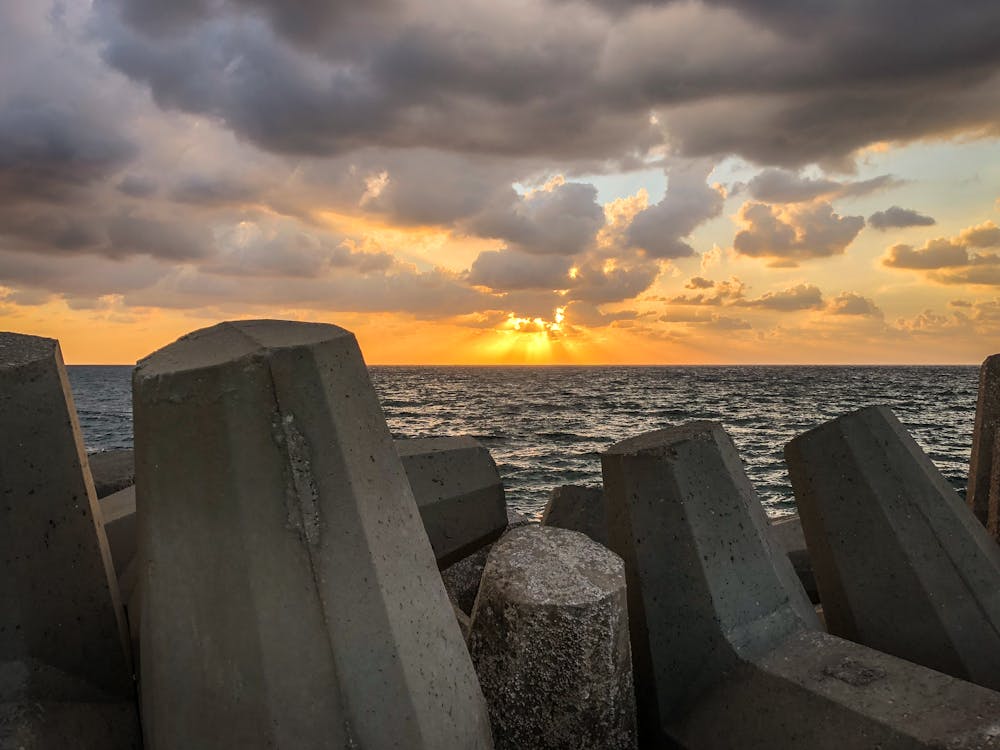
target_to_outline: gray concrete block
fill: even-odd
[[[1000,694],[811,629],[816,620],[787,560],[772,539],[761,507],[749,483],[732,443],[719,424],[698,422],[620,442],[603,455],[604,484],[609,502],[612,544],[624,550],[630,597],[629,608],[638,697],[652,694],[640,737],[645,747],[681,746],[689,748],[799,748],[806,750],[845,748],[1000,748]]]
[[[445,567],[500,537],[507,525],[506,506],[503,485],[495,464],[486,447],[471,437],[439,437],[395,441],[395,446],[410,484],[428,536],[440,567]]]
[[[796,515],[788,518],[783,518],[772,521],[771,526],[772,537],[785,552],[789,559],[804,589],[812,602],[817,605],[820,601],[819,592],[800,519]]]
[[[1000,549],[888,408],[870,407],[830,421],[792,440],[784,451],[817,579],[829,632],[926,666],[995,689],[1000,688]]]
[[[130,449],[116,449],[88,454],[88,460],[94,483],[96,495],[100,499],[131,486],[135,484],[134,451]]]
[[[133,377],[140,575],[139,591],[143,728],[147,750],[238,748],[489,748],[491,743],[486,706],[409,487],[354,335],[335,326],[277,321],[239,321],[194,332],[139,362]]]
[[[608,541],[607,522],[603,489],[599,486],[564,485],[553,489],[542,515],[541,524],[581,532],[600,544],[607,545]]]
[[[135,694],[127,648],[127,633],[112,565],[59,346],[56,340],[0,332],[0,662],[32,659],[87,681],[106,692],[126,698]]]
[[[468,556],[454,563],[441,571],[441,576],[450,599],[460,610],[467,614],[471,614],[480,585],[484,568],[492,545],[487,545]]]
[[[580,533],[531,524],[508,532],[492,547],[473,615],[468,644],[488,703],[497,748],[545,750],[560,748],[611,750],[636,747],[635,703],[629,649],[624,570],[620,558]]]
[[[120,578],[126,567],[136,555],[136,521],[135,517],[136,503],[135,486],[130,486],[99,499],[103,526],[111,553],[116,575]]]
[[[0,663],[0,750],[60,750],[67,748],[86,750],[122,750],[141,747],[141,736],[135,700],[107,694],[91,683],[31,658]]]
[[[1000,541],[1000,442],[997,438],[997,432],[1000,425],[1000,354],[988,357],[982,364],[980,370],[977,405],[970,464],[967,502],[975,515],[988,530],[995,540]]]
[[[624,558],[628,577],[629,614],[642,736],[657,737],[703,692],[743,660],[763,654],[794,631],[817,625],[815,614],[789,562],[771,538],[769,524],[730,438],[718,423],[696,422],[683,426],[649,433],[614,444],[601,458],[608,509],[611,548]]]

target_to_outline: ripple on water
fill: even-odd
[[[890,406],[951,483],[964,494],[974,418],[978,370],[971,367],[566,367],[373,367],[370,372],[394,438],[426,437],[433,435],[472,435],[486,445],[499,465],[511,508],[538,517],[553,486],[566,483],[591,484],[600,482],[600,453],[616,440],[696,419],[721,420],[734,439],[762,501],[773,516],[795,511],[782,454],[784,444],[794,436],[829,419],[874,403]],[[130,367],[69,367],[69,375],[87,447],[92,451],[132,446]]]

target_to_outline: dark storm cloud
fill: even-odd
[[[922,1],[740,2],[605,3],[526,1],[513,8],[498,3],[409,0],[382,4],[374,11],[360,3],[207,2],[186,1],[170,12],[150,0],[137,4],[104,0],[96,25],[109,63],[149,87],[160,104],[217,117],[242,136],[272,151],[326,155],[366,145],[405,147],[428,146],[463,152],[590,158],[622,157],[654,146],[664,125],[672,142],[686,155],[739,154],[761,163],[796,165],[812,162],[841,163],[852,150],[882,139],[910,139],[965,130],[994,129],[1000,110],[996,75],[1000,67],[1000,5],[990,0],[956,4]],[[142,33],[163,27],[171,33]]]
[[[0,104],[0,203],[36,201],[62,203],[78,201],[83,189],[104,179],[118,170],[137,153],[136,146],[110,123],[98,121],[91,115],[73,106],[47,102],[34,98],[19,98]]]
[[[893,206],[887,209],[873,213],[868,219],[868,225],[879,230],[886,230],[894,228],[902,228],[918,226],[931,226],[937,223],[933,217],[921,214],[914,210],[902,208],[898,206]]]

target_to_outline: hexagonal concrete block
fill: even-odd
[[[354,335],[336,326],[278,321],[242,321],[222,324],[190,334],[139,362],[133,378],[139,539],[143,725],[147,750],[181,748],[426,748],[490,748],[491,742],[486,706],[410,490]]]
[[[816,575],[829,632],[952,675],[1000,690],[1000,550],[972,513],[887,407],[868,407],[826,423],[792,440],[784,451]]]
[[[994,540],[1000,541],[1000,441],[997,436],[1000,425],[1000,353],[986,358],[980,369],[977,405],[970,464],[967,501],[974,514],[989,531]]]
[[[545,750],[566,749],[616,750],[636,747],[635,705],[628,634],[624,571],[620,558],[580,533],[531,524],[508,532],[492,547],[472,617],[469,646],[488,703],[497,748]]]
[[[698,422],[621,441],[602,456],[605,489],[610,507],[611,542],[625,560],[629,591],[629,613],[638,696],[644,712],[640,726],[642,746],[702,748],[797,748],[813,750],[853,747],[908,748],[999,748],[1000,694],[811,629],[816,619],[787,559],[772,539],[762,510],[731,441],[718,423]]]
[[[0,662],[13,661],[46,665],[88,682],[105,693],[134,699],[135,690],[127,646],[127,633],[115,577],[58,342],[52,339],[0,332]]]
[[[470,437],[436,437],[402,440],[397,440],[395,446],[408,479],[439,566],[443,568],[497,539],[508,525],[504,489],[496,465],[488,451],[482,444]]]
[[[603,487],[596,486],[564,485],[553,489],[542,515],[541,524],[580,532],[585,534],[598,543],[607,545],[608,539],[607,522]]]

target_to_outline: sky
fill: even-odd
[[[0,2],[0,329],[59,338],[68,363],[131,363],[188,332],[226,319],[267,317],[330,322],[354,331],[369,364],[452,364],[976,363],[1000,349],[1000,4],[993,0],[702,0],[151,0]]]

